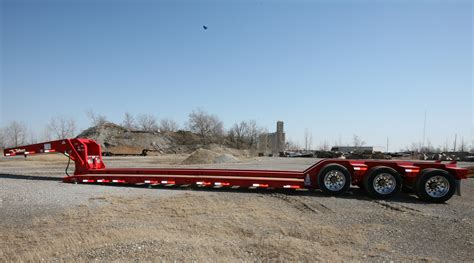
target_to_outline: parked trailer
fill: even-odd
[[[73,175],[67,174],[63,181],[69,183],[128,184],[142,185],[191,186],[224,188],[278,189],[321,189],[323,193],[330,195],[338,195],[347,191],[351,185],[357,185],[364,189],[371,197],[381,199],[389,198],[399,193],[403,186],[412,189],[420,199],[430,202],[444,202],[450,199],[456,191],[460,193],[460,181],[467,178],[468,170],[456,166],[455,162],[450,163],[413,161],[363,160],[321,159],[303,171],[257,170],[217,169],[146,168],[106,168],[101,155],[101,146],[91,139],[75,138],[9,148],[4,150],[4,156],[26,155],[49,153],[62,153],[75,163],[75,171]]]

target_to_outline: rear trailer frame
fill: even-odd
[[[3,154],[8,157],[12,156],[51,153],[62,153],[75,163],[75,174],[64,177],[63,181],[67,183],[129,184],[138,185],[191,186],[220,188],[281,189],[321,189],[325,194],[336,195],[343,193],[352,185],[357,185],[363,188],[374,198],[389,198],[401,191],[403,185],[412,190],[423,200],[433,202],[443,202],[449,200],[455,192],[460,193],[460,180],[467,178],[468,170],[457,166],[455,162],[450,163],[415,161],[322,159],[302,171],[262,170],[165,168],[107,168],[103,162],[100,145],[92,139],[74,138],[28,145],[5,149]]]

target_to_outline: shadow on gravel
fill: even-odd
[[[362,189],[357,187],[353,187],[345,194],[337,197],[339,198],[352,199],[356,199],[364,201],[368,201],[372,202],[377,201],[391,202],[398,203],[413,203],[420,204],[427,203],[418,199],[415,194],[407,193],[406,192],[402,192],[395,196],[391,198],[387,199],[374,199],[368,196],[366,192]],[[324,196],[322,193],[320,194]]]
[[[53,177],[41,176],[22,175],[4,174],[0,174],[0,179],[15,179],[26,180],[49,181],[62,181],[62,178]]]
[[[254,194],[260,194],[267,195],[282,194],[290,196],[310,196],[323,199],[330,198],[351,199],[355,199],[363,201],[370,201],[368,202],[378,201],[377,199],[373,199],[366,194],[363,190],[357,187],[351,187],[347,193],[337,196],[338,197],[329,196],[318,190],[299,191],[288,189],[270,189],[266,190],[262,189],[241,189],[219,188],[211,188],[188,186],[190,187],[168,186],[170,187],[162,186],[133,185],[107,184],[102,186],[112,187],[142,188],[175,191],[189,191],[210,192],[219,193],[217,192]],[[426,203],[419,200],[414,194],[404,193],[403,192],[390,199],[383,200],[384,202],[405,203]],[[102,184],[93,184],[97,186]]]
[[[109,187],[132,188],[148,188],[164,190],[181,191],[219,192],[239,193],[252,194],[262,194],[266,195],[279,194],[284,194],[290,196],[313,196],[319,198],[334,198],[334,197],[323,194],[320,190],[313,190],[301,191],[281,189],[270,189],[266,190],[256,189],[239,189],[217,188],[191,187],[193,186],[185,187],[173,186],[169,187],[161,186],[133,185],[111,184],[104,185],[102,184],[91,184],[94,185],[101,185]],[[42,176],[21,175],[5,174],[0,174],[0,179],[14,179],[40,181],[52,181],[61,182],[63,178]],[[344,194],[338,196],[335,198],[347,199],[355,199],[363,201],[377,201],[371,198],[361,189],[357,187],[352,187],[349,191]],[[387,202],[404,203],[425,203],[421,201],[414,195],[406,193],[401,193],[391,199],[383,200]]]
[[[355,199],[363,201],[368,201],[372,202],[377,200],[370,197],[361,189],[357,187],[351,187],[347,192],[341,195],[335,197],[326,195],[322,191],[318,190],[299,191],[282,189],[257,190],[243,189],[224,189],[220,188],[216,189],[208,188],[190,188],[198,191],[213,191],[234,192],[254,194],[256,193],[263,194],[268,194],[270,195],[276,193],[283,194],[291,196],[311,196],[317,198],[327,199],[328,198],[351,199]],[[408,193],[399,193],[398,195],[389,199],[383,200],[387,202],[408,203],[425,203],[420,201],[416,196]]]

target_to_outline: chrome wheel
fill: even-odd
[[[347,168],[339,164],[335,163],[329,163],[322,168],[319,172],[317,176],[317,184],[321,190],[324,194],[333,196],[342,194],[346,192],[350,188],[352,180],[351,175]]]
[[[391,174],[387,173],[382,173],[374,177],[373,183],[373,187],[376,192],[380,194],[384,195],[392,193],[395,189],[397,185],[395,177]]]
[[[324,177],[324,184],[328,190],[333,191],[339,191],[344,188],[344,187],[346,183],[346,179],[344,175],[341,171],[336,170],[332,170],[328,172],[327,172]]]
[[[444,196],[449,192],[450,188],[450,183],[445,177],[437,175],[439,176],[434,176],[430,178],[426,181],[425,186],[426,193],[430,196],[434,198],[439,198]]]

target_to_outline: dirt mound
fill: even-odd
[[[219,156],[213,161],[216,163],[224,163],[237,162],[240,160],[232,155],[228,154],[224,154]]]
[[[206,163],[235,162],[240,161],[235,157],[242,158],[247,158],[252,156],[256,156],[255,150],[242,150],[230,148],[224,145],[212,143],[207,145],[203,145],[199,136],[189,131],[180,130],[176,132],[152,132],[126,129],[119,125],[112,123],[106,123],[106,124],[90,127],[77,136],[79,138],[88,138],[96,141],[102,146],[102,151],[108,155],[130,155],[141,154],[145,152],[150,155],[169,154],[187,154],[192,153],[198,155],[189,159],[189,164]],[[204,151],[193,153],[203,147],[216,154],[215,156],[202,156]]]
[[[85,130],[76,137],[83,138],[88,138],[97,141],[102,147],[102,152],[110,152],[114,154],[140,154],[144,149],[158,153],[190,153],[200,146],[198,136],[189,132],[184,131],[172,132],[152,132],[133,130],[129,130],[113,123],[107,123],[103,125],[91,127]]]
[[[215,144],[211,144],[205,147],[210,150],[221,154],[225,154],[230,155],[234,157],[241,158],[248,158],[257,155],[256,150],[230,148],[223,145]]]
[[[200,164],[221,163],[237,162],[240,160],[239,159],[230,154],[222,154],[206,149],[202,149],[202,148],[193,152],[189,157],[184,160],[183,160],[182,164]]]

